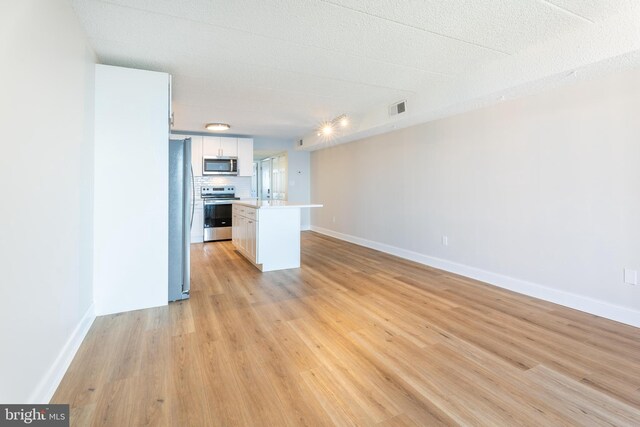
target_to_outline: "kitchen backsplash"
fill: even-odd
[[[251,198],[251,177],[221,176],[219,177],[213,176],[195,177],[195,193],[196,197],[200,197],[201,191],[201,187],[228,185],[234,185],[236,190],[236,196],[242,198]]]

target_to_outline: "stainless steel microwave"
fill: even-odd
[[[217,156],[213,157],[203,157],[203,175],[238,175],[238,161],[237,157],[228,157]]]

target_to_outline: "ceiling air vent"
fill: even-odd
[[[400,114],[405,113],[406,109],[406,100],[402,100],[402,101],[397,102],[389,106],[389,116],[394,116]]]
[[[300,146],[303,146],[303,139],[300,139],[298,142],[299,147]]]

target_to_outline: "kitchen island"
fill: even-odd
[[[279,200],[267,200],[248,199],[233,201],[232,222],[232,241],[237,250],[260,270],[264,272],[278,270],[296,268],[300,268],[300,210],[304,208],[317,208],[323,206],[319,204],[309,204],[290,202]]]

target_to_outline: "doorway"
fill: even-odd
[[[271,154],[273,153],[259,155],[256,151],[254,158],[252,184],[252,193],[257,198],[263,200],[287,200],[288,157],[286,152]]]
[[[261,176],[260,198],[264,200],[272,199],[271,191],[272,181],[272,160],[270,157],[269,159],[265,159],[260,162],[260,166]]]

